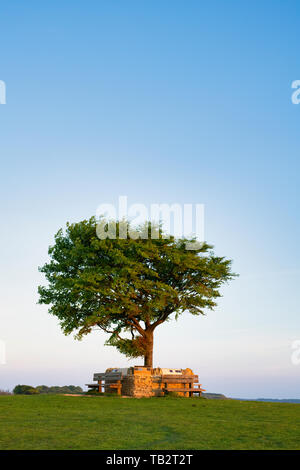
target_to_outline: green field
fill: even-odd
[[[162,450],[191,449],[300,449],[300,405],[294,404],[251,402],[228,400],[213,400],[194,398],[155,398],[141,399],[110,397],[79,397],[52,395],[38,396],[0,396],[0,449],[158,449]]]

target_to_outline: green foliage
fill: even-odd
[[[97,391],[99,390],[96,390],[92,389],[94,390],[89,390],[86,392],[83,393],[86,395],[92,395],[100,397],[104,396],[103,395],[101,392],[101,394]]]
[[[37,386],[36,388],[39,392],[41,394],[45,393],[49,393],[49,387],[44,385],[39,385],[41,386]]]
[[[82,387],[78,386],[71,385],[65,386],[53,386],[49,387],[44,385],[41,385],[36,387],[39,393],[44,394],[66,394],[71,393],[69,394],[76,393],[83,393]]]
[[[39,394],[39,391],[35,388],[31,386],[27,385],[20,385],[20,384],[14,387],[13,393],[17,395],[32,395]]]
[[[83,393],[82,387],[73,385],[65,386],[53,386],[49,387],[45,385],[42,385],[35,387],[27,385],[18,385],[14,387],[13,393],[17,395],[22,394],[20,395],[47,394],[62,394]]]
[[[220,286],[235,276],[231,271],[231,261],[224,258],[215,256],[210,245],[204,243],[193,250],[185,250],[186,241],[195,242],[195,240],[177,239],[163,234],[161,228],[148,225],[136,229],[136,234],[144,237],[136,239],[118,237],[121,224],[117,221],[117,239],[98,239],[96,232],[97,223],[95,217],[78,223],[68,224],[65,231],[59,230],[55,237],[55,244],[49,248],[50,261],[39,269],[45,275],[48,285],[39,287],[39,303],[49,305],[49,312],[58,318],[64,334],[76,333],[76,338],[80,339],[95,327],[111,334],[106,344],[112,345],[129,357],[148,356],[150,363],[153,344],[153,331],[160,324],[170,319],[172,314],[176,317],[187,311],[194,315],[204,315],[206,310],[213,309],[220,294]],[[150,239],[151,230],[156,232],[157,239]],[[148,229],[148,239],[144,236]]]
[[[145,342],[142,336],[138,336],[132,339],[122,338],[120,339],[112,335],[106,342],[105,344],[111,346],[115,346],[118,350],[128,358],[135,358],[143,356],[146,354],[146,347]]]

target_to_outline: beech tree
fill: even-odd
[[[75,332],[75,338],[80,339],[96,327],[110,335],[105,344],[114,346],[129,358],[144,357],[144,366],[153,367],[153,337],[155,329],[163,323],[186,312],[196,315],[204,315],[206,310],[212,310],[216,305],[216,300],[220,295],[220,287],[235,276],[231,271],[231,260],[215,256],[211,245],[205,243],[197,245],[194,239],[176,239],[172,236],[166,237],[159,226],[156,238],[151,238],[151,224],[147,225],[145,238],[145,227],[136,230],[136,234],[144,237],[136,239],[120,237],[120,222],[116,221],[116,239],[100,239],[96,234],[97,222],[95,218],[67,225],[65,230],[60,229],[55,236],[55,244],[48,249],[50,261],[38,269],[46,276],[47,285],[39,287],[39,303],[49,305],[49,313],[57,317],[65,335]],[[186,250],[186,241],[195,244],[195,250]]]

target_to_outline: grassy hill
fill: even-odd
[[[300,449],[300,406],[295,404],[286,404],[228,400],[210,400],[195,398],[159,398],[141,399],[110,397],[81,397],[49,395],[36,396],[0,396],[0,449],[162,449],[172,449]]]

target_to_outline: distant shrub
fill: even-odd
[[[0,388],[0,396],[5,395],[11,395],[12,393],[8,390],[1,390]]]
[[[31,386],[27,385],[20,385],[20,384],[16,386],[13,391],[14,394],[29,395],[39,394],[39,391],[35,388]]]
[[[15,394],[24,394],[28,395],[39,394],[76,394],[83,393],[82,387],[73,385],[63,386],[53,386],[49,387],[45,385],[40,385],[36,387],[31,386],[27,385],[17,385],[12,392]]]
[[[44,385],[40,385],[36,387],[36,388],[40,394],[47,393],[49,393],[49,387],[48,387]]]
[[[72,394],[83,393],[82,387],[78,386],[71,385],[65,386],[53,386],[49,387],[45,385],[40,385],[36,388],[40,394]]]

